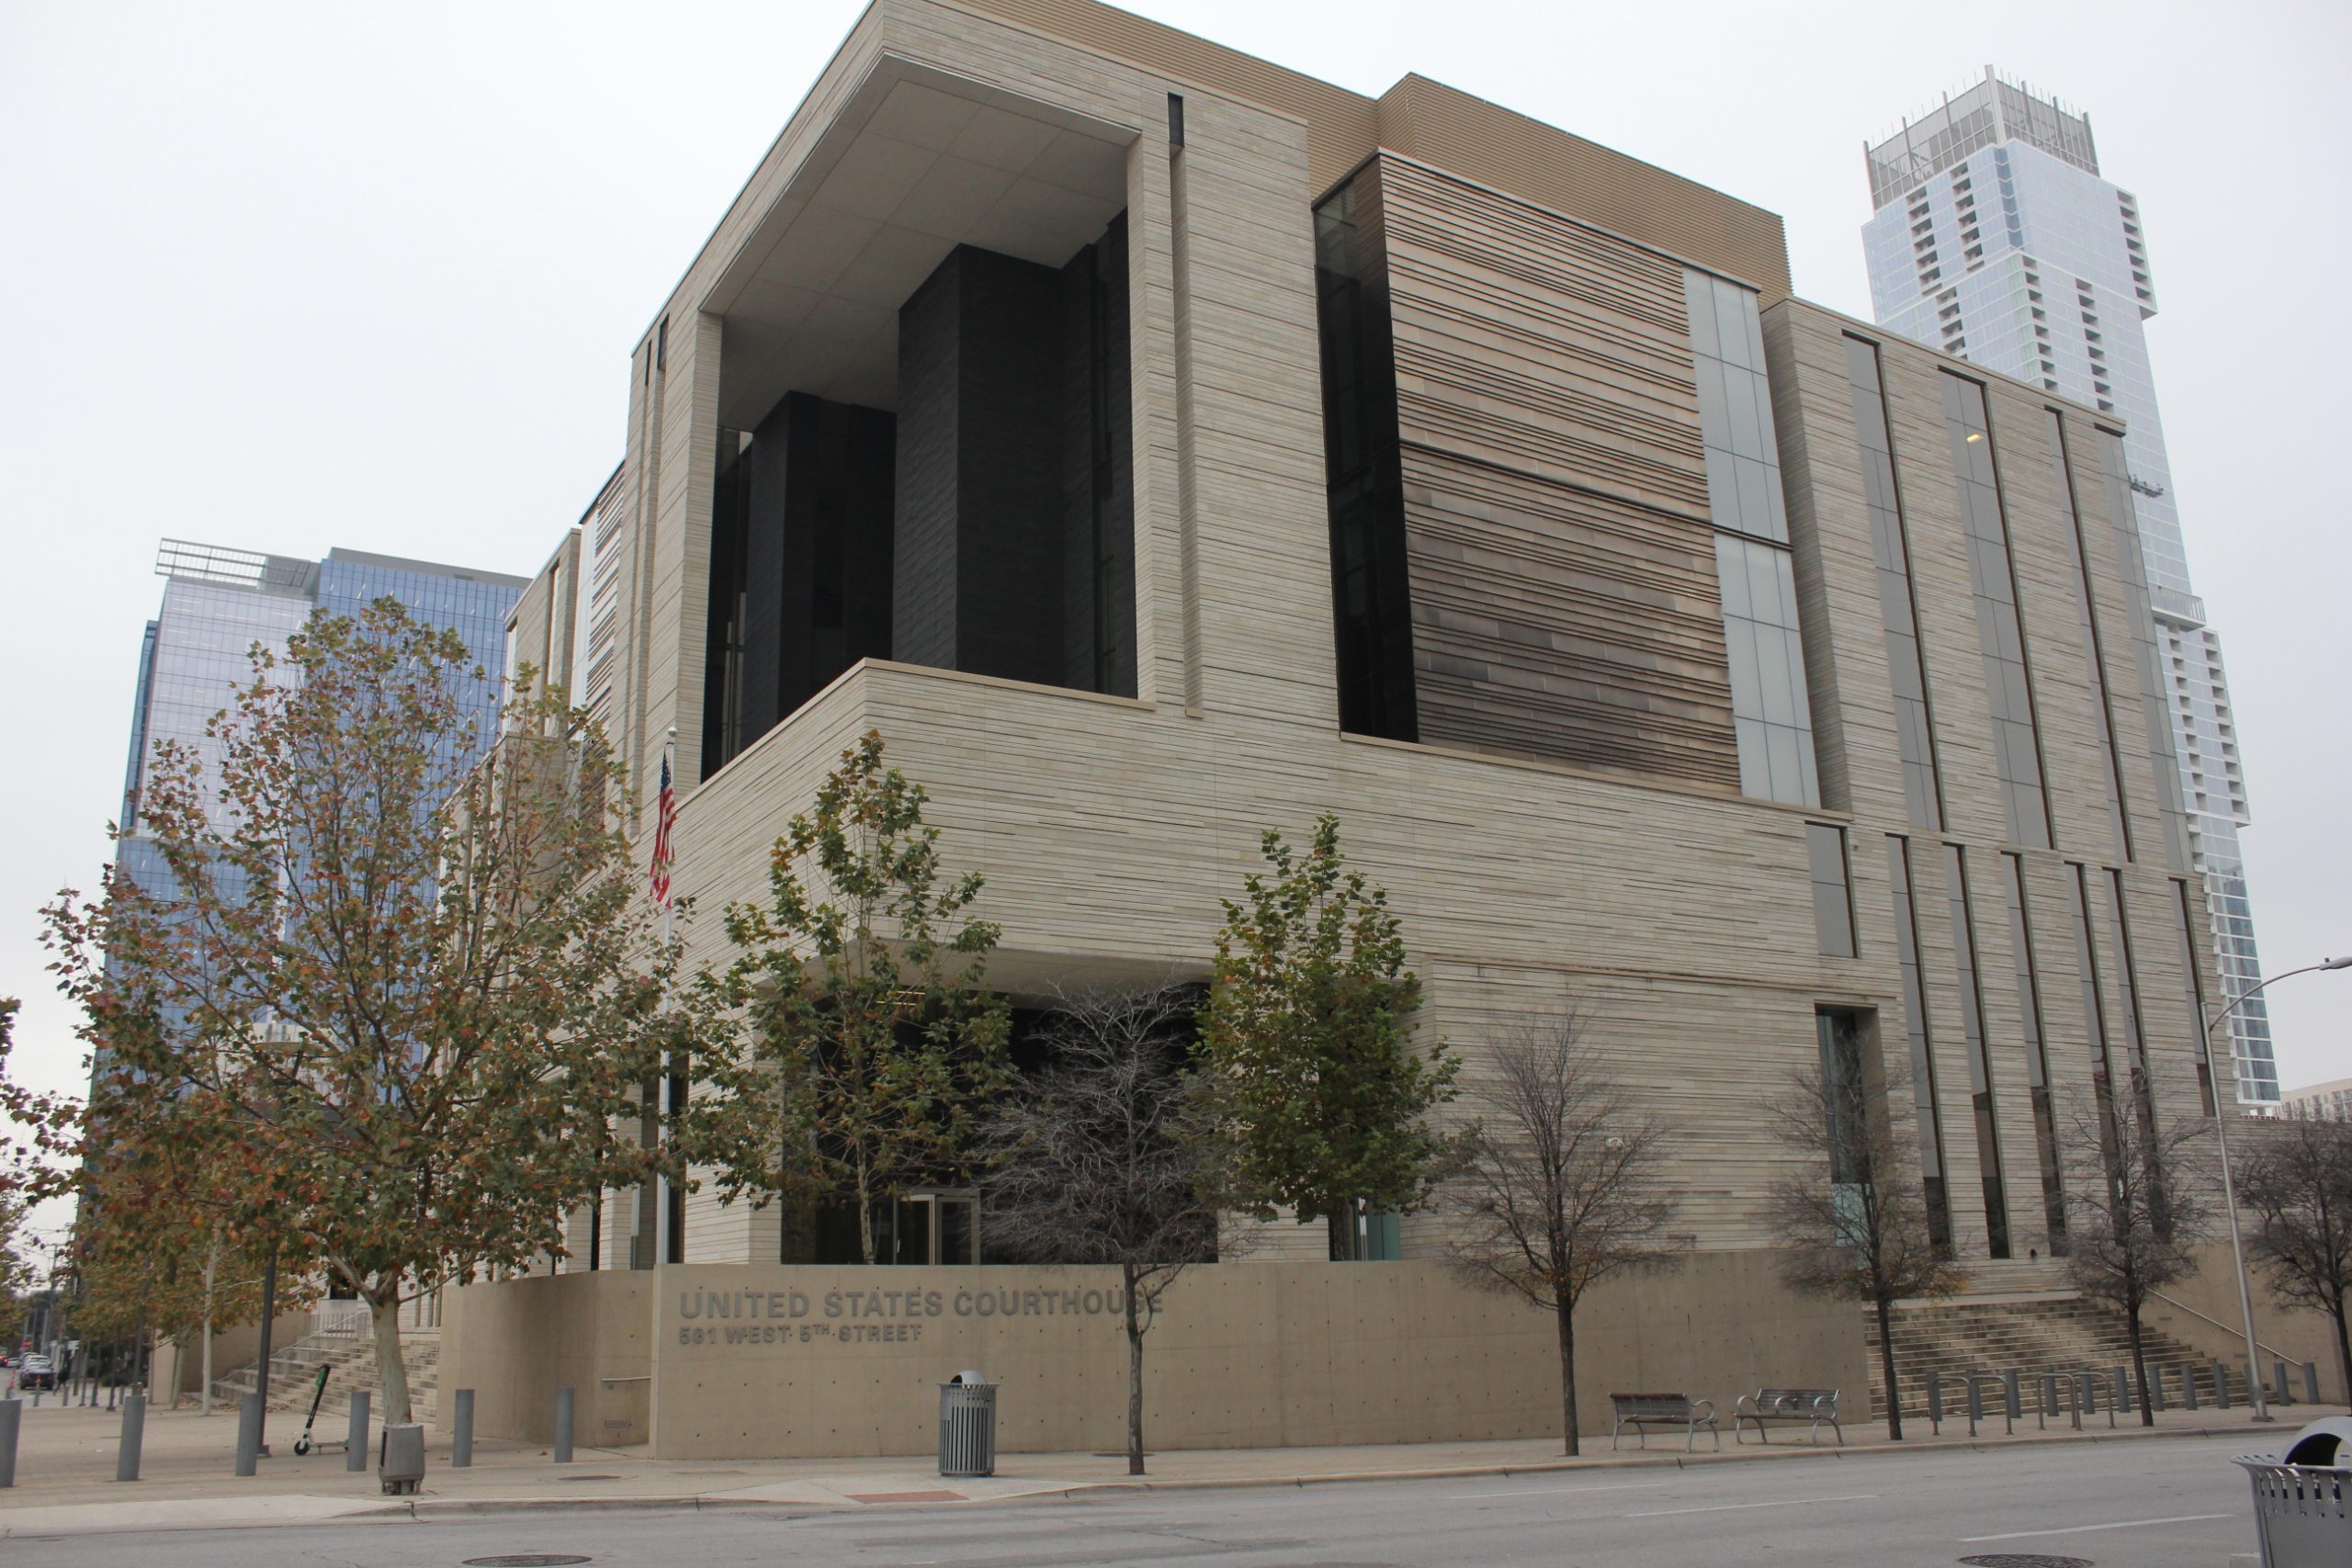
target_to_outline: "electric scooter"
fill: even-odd
[[[293,1446],[293,1452],[298,1456],[307,1455],[312,1450],[313,1443],[311,1434],[322,1402],[330,1373],[330,1367],[322,1364],[318,1370],[312,1403],[303,1429]]]

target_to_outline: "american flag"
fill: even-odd
[[[671,868],[673,859],[672,836],[676,812],[676,803],[670,759],[665,751],[662,762],[657,808],[657,823],[649,871],[651,895],[657,904],[666,908],[670,903],[671,886]]]

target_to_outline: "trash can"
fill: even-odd
[[[2262,1568],[2336,1568],[2352,1560],[2352,1417],[2327,1417],[2305,1427],[2284,1456],[2241,1456],[2233,1461],[2250,1475]]]
[[[938,1472],[944,1477],[983,1477],[992,1475],[994,1467],[997,1387],[977,1371],[965,1370],[940,1386]]]
[[[424,1427],[419,1423],[388,1423],[380,1428],[379,1468],[380,1488],[384,1495],[414,1495],[418,1490],[424,1473]]]

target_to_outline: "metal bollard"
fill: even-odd
[[[2134,1406],[2133,1386],[2128,1369],[2119,1366],[2111,1369],[2113,1396],[2110,1406],[2111,1413],[2130,1414]]]
[[[14,1487],[19,1432],[23,1404],[11,1389],[6,1398],[0,1398],[0,1488]]]
[[[2020,1372],[2016,1369],[2009,1369],[2004,1372],[2005,1416],[2009,1432],[2014,1433],[2016,1422],[2022,1413],[2020,1391]]]
[[[2162,1366],[2149,1368],[2148,1387],[2148,1399],[2150,1410],[2157,1414],[2164,1414],[2168,1407],[2165,1388]]]
[[[2194,1366],[2190,1364],[2183,1364],[2178,1368],[2182,1389],[2184,1409],[2195,1413],[2199,1408],[2199,1396]]]
[[[2059,1413],[2057,1407],[2057,1378],[2055,1373],[2043,1373],[2040,1379],[2039,1425],[2046,1430],[2047,1418]]]
[[[1928,1373],[1927,1385],[1927,1397],[1928,1416],[1936,1435],[1939,1436],[1943,1411],[1940,1371],[1932,1370]]]
[[[371,1400],[370,1391],[356,1391],[351,1395],[346,1441],[345,1468],[347,1472],[364,1472],[367,1467]]]
[[[2083,1404],[2082,1385],[2079,1377],[2070,1374],[2067,1379],[2069,1386],[2072,1428],[2077,1431],[2082,1429]]]
[[[1966,1380],[1967,1410],[1970,1436],[1977,1435],[1978,1423],[1983,1419],[1983,1407],[1980,1380],[1972,1373]]]
[[[144,1394],[132,1393],[122,1401],[116,1481],[120,1482],[134,1482],[140,1479],[146,1401]]]
[[[451,1468],[469,1468],[472,1462],[475,1403],[475,1391],[471,1389],[459,1389],[455,1392],[452,1434]]]
[[[2294,1403],[2289,1372],[2289,1365],[2283,1359],[2275,1362],[2277,1402],[2283,1405]]]
[[[2077,1404],[2085,1414],[2096,1416],[2098,1412],[2098,1382],[2096,1374],[2088,1371],[2077,1372]]]
[[[256,1392],[243,1395],[240,1402],[234,1474],[242,1477],[256,1475],[263,1427],[263,1395]]]
[[[2211,1363],[2216,1393],[2216,1408],[2226,1411],[2231,1408],[2231,1397],[2225,1364],[2217,1359]]]
[[[2308,1361],[2301,1363],[2306,1394],[2305,1403],[2315,1404],[2321,1404],[2320,1389],[2315,1362]]]
[[[569,1463],[572,1461],[575,1398],[572,1387],[565,1386],[557,1390],[554,1442],[552,1446],[552,1459],[554,1463]]]

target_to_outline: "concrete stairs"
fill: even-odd
[[[383,1404],[371,1336],[312,1335],[273,1353],[267,1401],[269,1410],[308,1415],[320,1366],[330,1369],[326,1388],[319,1408],[319,1432],[339,1437],[354,1392],[369,1392],[373,1418],[382,1420]],[[436,1416],[440,1343],[437,1330],[402,1329],[402,1353],[415,1418],[429,1423]],[[249,1364],[214,1382],[215,1397],[233,1405],[256,1386],[257,1365]]]
[[[2123,1317],[2067,1290],[1976,1291],[1947,1301],[1898,1303],[1893,1315],[1896,1373],[1907,1416],[1925,1412],[1928,1373],[1941,1372],[1946,1412],[1964,1409],[1963,1373],[2021,1371],[2028,1408],[2037,1400],[2040,1375],[2093,1371],[2105,1377],[2116,1367],[2131,1367],[2128,1328]],[[2151,1381],[2164,1371],[2167,1406],[2179,1404],[2177,1365],[2198,1367],[2199,1404],[2211,1401],[2211,1359],[2154,1329],[2143,1316],[2143,1345]],[[1875,1315],[1866,1310],[1872,1416],[1883,1418],[1885,1399]],[[2233,1404],[2248,1398],[2243,1373],[2233,1367],[2227,1374]],[[2108,1386],[2097,1393],[2101,1407],[2109,1400]]]

